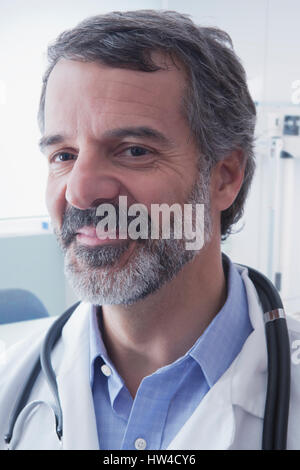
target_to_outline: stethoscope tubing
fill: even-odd
[[[248,274],[255,286],[258,293],[264,314],[268,361],[268,378],[264,419],[262,443],[262,450],[286,450],[289,411],[290,397],[290,383],[291,379],[290,362],[290,348],[287,324],[284,314],[282,301],[278,292],[274,286],[268,278],[254,269],[247,266]]]
[[[63,327],[79,304],[81,302],[77,302],[76,304],[72,306],[62,315],[58,319],[50,328],[47,333],[44,341],[42,345],[40,356],[41,366],[55,401],[55,405],[54,411],[56,419],[56,432],[60,441],[62,439],[63,429],[63,419],[57,384],[56,377],[50,358],[51,358],[51,353],[60,337],[61,333]]]
[[[60,337],[62,329],[65,324],[80,303],[78,302],[73,305],[56,320],[51,326],[47,333],[42,345],[41,351],[32,369],[22,392],[19,396],[10,415],[6,433],[4,437],[4,440],[7,445],[11,442],[14,426],[20,413],[28,401],[31,392],[39,374],[42,370],[54,397],[56,405],[54,410],[56,421],[56,432],[60,441],[62,437],[62,412],[60,403],[55,375],[51,362],[51,352]]]

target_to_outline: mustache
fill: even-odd
[[[67,206],[63,218],[61,229],[59,234],[57,234],[63,248],[67,248],[72,242],[75,238],[78,231],[83,227],[88,226],[96,228],[98,223],[108,215],[97,215],[97,211],[98,207],[82,210],[77,208],[73,206]],[[118,204],[111,203],[115,210],[116,216],[116,230],[120,229],[119,228],[119,221],[121,216],[125,216],[128,224],[137,217],[128,215],[127,211],[121,210]],[[148,214],[148,221],[151,225],[151,219]]]

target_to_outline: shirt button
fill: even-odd
[[[101,366],[101,370],[104,375],[108,377],[110,376],[112,372],[111,371],[110,367],[105,364]]]
[[[135,441],[135,448],[138,450],[143,450],[145,449],[147,445],[146,441],[142,438],[137,438]]]

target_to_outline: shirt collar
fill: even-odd
[[[253,329],[249,318],[247,298],[245,287],[242,279],[237,269],[232,262],[228,259],[227,284],[227,298],[225,303],[221,309],[191,349],[189,353],[200,365],[209,386],[212,387],[231,364],[242,348],[243,344]]]
[[[92,384],[94,379],[95,361],[99,356],[102,360],[103,364],[106,363],[114,372],[115,370],[114,366],[110,360],[105,346],[102,337],[99,327],[98,318],[98,309],[102,307],[91,305],[90,320],[90,383]]]
[[[108,384],[109,396],[112,407],[115,400],[124,385],[124,381],[115,368],[109,357],[102,338],[99,322],[102,317],[98,315],[100,307],[91,304],[90,321],[90,384],[92,389],[94,381],[94,376],[97,371],[100,373],[99,368],[101,365],[106,364],[110,368],[111,372],[110,380],[108,380]]]

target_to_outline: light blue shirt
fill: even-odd
[[[133,400],[122,379],[109,358],[98,327],[96,308],[92,308],[90,320],[90,374],[100,449],[105,450],[133,450],[137,448],[135,443],[139,438],[146,450],[157,450],[166,448],[193,412],[205,395],[231,364],[241,349],[252,329],[248,313],[248,306],[245,288],[241,277],[235,266],[230,261],[227,279],[227,301],[204,332],[188,352],[171,364],[161,368],[143,379]]]

